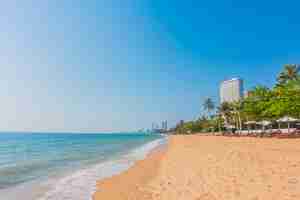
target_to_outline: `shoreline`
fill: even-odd
[[[133,165],[126,170],[121,172],[120,174],[115,175],[111,177],[105,178],[97,181],[97,188],[95,192],[92,196],[92,200],[113,199],[115,200],[120,199],[124,199],[124,195],[130,191],[130,193],[134,193],[134,195],[143,196],[148,195],[140,193],[139,185],[145,184],[154,176],[155,176],[161,160],[167,150],[168,146],[166,143],[166,145],[155,148],[148,153],[145,158],[141,160],[137,160]],[[123,182],[123,180],[131,180],[127,181]],[[132,195],[128,194],[129,198]]]
[[[131,167],[138,161],[144,159],[152,151],[160,148],[166,144],[167,138],[159,138],[144,144],[129,151],[125,154],[119,157],[120,156],[96,164],[86,168],[83,168],[74,172],[69,175],[62,178],[57,181],[54,188],[52,188],[47,192],[40,198],[37,200],[45,200],[43,199],[52,200],[76,199],[80,200],[87,199],[92,199],[93,194],[96,192],[97,186],[96,184],[97,180],[102,180],[108,177],[115,176],[127,170]]]
[[[107,159],[103,159],[98,162],[92,163],[83,163],[80,165],[70,166],[64,170],[55,171],[55,173],[49,172],[49,175],[33,179],[33,180],[11,186],[0,190],[1,194],[5,196],[7,200],[18,200],[21,195],[23,200],[30,200],[34,199],[39,200],[58,200],[71,199],[82,200],[91,199],[96,189],[96,184],[97,180],[106,178],[121,173],[134,165],[135,162],[144,158],[155,149],[159,149],[167,143],[168,138],[160,137],[135,146],[136,147],[129,147],[122,152],[119,152],[112,156],[108,154]]]
[[[235,138],[219,136],[185,135],[185,136],[176,135],[178,136],[170,136],[167,148],[159,151],[155,151],[148,155],[144,160],[138,161],[126,171],[112,177],[97,181],[97,190],[93,196],[93,200],[111,199],[118,200],[175,200],[179,199],[190,200],[215,200],[219,199],[234,200],[242,199],[245,200],[255,200],[268,199],[279,200],[286,199],[295,200],[300,199],[300,140],[296,139],[292,140],[288,139],[274,139],[262,140],[259,138]]]

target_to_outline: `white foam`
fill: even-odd
[[[100,163],[92,167],[85,169],[80,170],[72,174],[58,180],[51,188],[43,197],[39,198],[39,200],[91,200],[93,195],[96,190],[96,182],[101,179],[115,175],[129,168],[136,161],[142,159],[152,150],[166,143],[167,139],[166,138],[159,139],[146,144],[132,151],[128,154],[117,160],[108,161],[103,163]]]

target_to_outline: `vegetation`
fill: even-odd
[[[299,80],[299,74],[298,74],[300,70],[299,66],[295,64],[288,64],[284,66],[284,70],[281,72],[277,78],[278,85],[284,85],[291,81]]]
[[[276,84],[272,89],[264,86],[257,86],[249,91],[249,96],[238,102],[230,103],[226,102],[222,104],[215,109],[215,105],[211,98],[206,98],[202,105],[207,114],[196,120],[178,124],[175,129],[177,133],[184,134],[189,134],[197,132],[214,132],[222,130],[227,126],[235,127],[237,129],[243,129],[245,121],[260,121],[264,120],[273,121],[285,116],[288,116],[296,118],[300,118],[300,68],[298,65],[290,64],[284,66],[283,70],[278,75]]]
[[[212,111],[216,108],[215,107],[214,103],[211,98],[207,98],[207,100],[206,98],[203,104],[203,107],[205,111],[207,111],[208,116],[210,116]]]

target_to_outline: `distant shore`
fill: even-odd
[[[107,199],[122,200],[176,200],[180,199],[189,200],[236,200],[240,199],[247,200],[256,200],[265,199],[280,200],[285,199],[296,200],[300,199],[300,139],[281,139],[238,138],[193,135],[185,136],[180,135],[176,136],[170,136],[168,148],[154,152],[144,160],[138,162],[127,171],[107,179],[99,181],[97,185],[98,188],[92,199],[97,200]]]

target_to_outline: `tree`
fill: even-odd
[[[295,80],[292,80],[288,82],[285,86],[287,89],[292,90],[297,90],[299,93],[300,89],[300,76],[297,76],[299,77]]]
[[[214,103],[211,98],[206,98],[202,105],[207,114],[202,116],[197,120],[178,124],[176,128],[176,132],[181,134],[205,132],[213,130],[222,130],[223,127],[229,125],[233,125],[237,128],[242,129],[242,123],[244,120],[251,121],[261,121],[263,120],[274,121],[284,116],[288,116],[296,118],[300,118],[300,77],[299,73],[300,69],[299,65],[285,65],[283,70],[277,77],[278,82],[276,86],[272,88],[261,86],[257,86],[249,92],[249,96],[237,102],[230,103],[226,102],[223,103],[218,107],[215,115],[211,115],[211,113],[215,107]]]
[[[284,86],[274,88],[273,92],[275,97],[271,99],[269,109],[268,107],[267,111],[271,117],[275,118],[279,118],[285,116],[289,116],[293,117],[298,118],[300,117],[300,92],[299,85],[298,84],[294,85],[289,83]]]
[[[277,78],[277,85],[280,86],[281,86],[289,82],[290,81],[299,79],[299,75],[298,74],[300,70],[300,69],[299,65],[293,64],[286,64],[288,65],[284,65],[284,69],[279,75]]]
[[[211,98],[207,98],[207,100],[206,98],[203,104],[203,107],[206,112],[207,110],[208,115],[211,115],[211,112],[214,110],[215,106],[213,100]]]
[[[270,106],[271,101],[270,101],[273,97],[273,93],[269,88],[262,86],[256,86],[251,92],[251,96],[250,96],[243,101],[243,112],[247,115],[247,119],[256,121],[263,120],[270,117],[270,113],[267,112],[267,110]]]
[[[244,102],[240,101],[238,101],[233,103],[232,102],[233,111],[234,109],[234,114],[235,114],[237,119],[236,122],[236,128],[237,126],[240,131],[242,128],[242,121],[241,117],[242,107],[242,103]]]
[[[214,130],[218,130],[216,131],[220,132],[222,131],[222,127],[224,127],[224,119],[222,115],[221,113],[220,115],[219,111],[212,119],[212,124],[214,128]]]
[[[220,116],[222,116],[222,117],[224,120],[224,124],[226,125],[230,124],[230,119],[232,115],[232,110],[233,112],[232,106],[231,104],[227,102],[223,102],[218,108],[218,111],[217,111]]]

